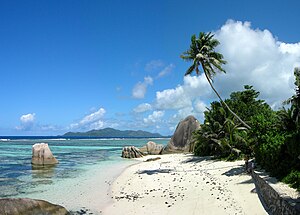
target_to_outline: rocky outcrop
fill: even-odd
[[[50,165],[57,164],[58,162],[56,158],[53,155],[47,143],[37,143],[32,146],[32,161],[31,163],[35,165]]]
[[[126,146],[128,147],[123,147],[122,153],[121,157],[126,158],[139,158],[144,156],[144,154],[137,148],[133,146]]]
[[[169,142],[162,152],[163,154],[170,153],[191,152],[193,152],[194,149],[193,144],[193,140],[192,133],[196,130],[200,129],[200,124],[198,120],[193,116],[189,116],[183,120],[178,124],[174,134]]]
[[[48,202],[41,200],[37,200],[25,198],[18,198],[14,199],[10,198],[3,198],[5,199],[0,199],[0,214],[11,215],[64,215],[68,215],[70,214],[64,207],[57,205],[52,204]]]
[[[146,145],[140,148],[139,148],[142,153],[150,155],[157,155],[161,154],[164,147],[162,144],[156,144],[155,142],[151,141],[149,141]]]

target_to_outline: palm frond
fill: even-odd
[[[185,74],[185,76],[190,75],[195,69],[195,64],[192,64],[188,69]]]

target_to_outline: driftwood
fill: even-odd
[[[161,159],[160,157],[156,157],[154,158],[150,158],[145,161],[146,162],[155,161]]]

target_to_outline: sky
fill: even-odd
[[[292,96],[294,92],[293,68],[300,65],[300,40],[299,15],[300,2],[296,0],[284,1],[252,1],[236,0],[224,1],[162,0],[143,1],[137,0],[120,1],[112,0],[85,1],[73,0],[38,0],[32,1],[0,0],[0,136],[13,135],[61,135],[68,131],[85,131],[110,127],[122,130],[142,130],[169,135],[173,133],[179,121],[192,114],[203,123],[203,113],[212,101],[217,99],[203,76],[183,76],[190,64],[181,59],[180,55],[189,48],[191,35],[201,32],[212,32],[220,42],[217,51],[222,53],[227,63],[224,67],[226,74],[219,74],[214,77],[214,85],[223,98],[227,98],[232,91],[242,90],[244,85],[252,85],[261,93],[260,98],[265,100],[275,109],[280,108],[283,101]]]

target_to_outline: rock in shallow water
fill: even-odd
[[[3,198],[5,199],[0,199],[0,214],[7,215],[69,215],[70,213],[63,207],[59,205],[55,205],[43,200],[37,200],[26,198]]]
[[[37,143],[32,146],[32,162],[30,163],[37,165],[50,165],[57,164],[58,162],[56,158],[53,155],[47,143]]]

